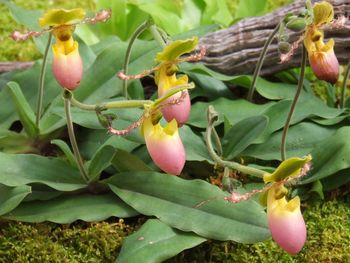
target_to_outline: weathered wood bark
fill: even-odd
[[[202,60],[208,67],[220,72],[231,75],[244,74],[248,74],[253,72],[256,65],[263,46],[268,37],[284,15],[290,12],[297,14],[304,6],[306,0],[296,0],[294,3],[264,16],[245,19],[227,29],[222,30],[208,34],[200,39],[200,44],[207,46],[207,54]],[[262,70],[262,75],[272,74],[282,70],[298,66],[300,65],[301,50],[300,47],[289,62],[281,64],[277,47],[277,41],[274,41],[269,48]],[[325,29],[325,38],[334,38],[336,44],[334,49],[340,63],[346,64],[350,58],[350,22],[348,21],[343,29]],[[348,16],[350,13],[350,0],[328,0],[334,7],[336,17],[343,15]],[[290,32],[290,44],[299,38],[300,33]]]
[[[0,62],[0,74],[6,72],[7,72],[18,69],[25,69],[30,67],[35,63],[30,61],[28,62]]]

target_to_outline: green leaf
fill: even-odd
[[[240,0],[239,3],[239,4],[235,13],[237,14],[235,18],[235,19],[239,19],[249,17],[261,15],[266,11],[267,3],[267,1],[265,0],[258,0],[260,1],[252,0]]]
[[[291,126],[289,130],[286,144],[286,148],[287,156],[303,156],[309,154],[315,146],[325,139],[331,136],[336,131],[336,127],[329,126],[325,127],[312,123],[307,122],[303,122],[296,125]],[[264,160],[281,160],[281,152],[280,154],[282,131],[280,131],[273,133],[265,142],[260,144],[251,145],[241,154],[244,156],[248,156],[253,157]]]
[[[228,195],[218,188],[202,180],[195,180],[191,181],[168,175],[154,172],[133,172],[131,173],[120,173],[106,180],[106,181],[114,192],[127,203],[142,214],[155,216],[168,225],[186,232],[191,231],[203,237],[221,240],[232,240],[245,243],[256,242],[267,239],[270,235],[267,225],[266,216],[261,206],[251,200],[235,204],[228,203],[223,198]]]
[[[86,185],[82,178],[81,178],[77,169],[70,166],[64,161],[50,157],[51,158],[29,154],[8,154],[0,153],[0,183],[5,185],[14,187],[16,186],[20,186],[32,183],[39,183],[47,185],[55,189],[63,191],[72,191],[86,187]]]
[[[23,133],[19,133],[7,130],[3,130],[5,131],[0,131],[0,150],[3,152],[7,153],[30,152],[34,150],[32,146],[33,144],[33,138],[28,138],[28,136],[27,135]]]
[[[196,47],[198,43],[198,39],[197,37],[193,37],[193,38],[185,40],[176,40],[167,45],[162,52],[157,53],[156,60],[156,61],[161,62],[169,62],[173,61],[178,58],[182,55],[190,52]]]
[[[273,103],[269,103],[261,105],[254,104],[242,99],[234,100],[230,100],[225,98],[221,98],[214,101],[208,103],[206,102],[198,102],[193,105],[191,110],[191,114],[189,120],[187,124],[197,127],[202,128],[207,128],[207,119],[205,114],[202,113],[206,112],[209,105],[213,105],[216,110],[219,114],[219,118],[217,124],[222,123],[224,119],[223,116],[225,115],[232,125],[233,125],[244,119],[262,114],[265,110],[275,104]]]
[[[121,263],[140,263],[138,262],[148,263],[162,262],[176,255],[185,249],[191,248],[200,244],[207,240],[192,233],[186,233],[172,228],[157,219],[149,219],[138,231],[129,236],[124,240],[122,248],[116,262]]]
[[[179,129],[180,136],[184,145],[186,154],[186,160],[189,161],[205,161],[212,162],[212,159],[209,154],[207,148],[203,139],[202,136],[198,135],[192,131],[192,130],[189,126],[185,125]]]
[[[315,148],[312,150],[311,154],[313,158],[312,166],[311,175],[307,177],[301,181],[302,184],[313,182],[334,174],[339,171],[346,169],[350,167],[350,127],[343,127],[338,130],[334,135],[328,138],[317,144]]]
[[[234,125],[223,138],[223,144],[222,142],[223,150],[223,156],[227,159],[232,159],[238,155],[256,140],[264,131],[267,126],[268,122],[268,118],[264,116],[254,116],[256,117],[251,117],[243,120]]]
[[[112,216],[121,217],[129,217],[137,215],[138,213],[119,199],[119,198],[112,194],[95,195],[87,194],[82,194],[80,195],[60,196],[57,198],[46,201],[36,201],[23,203],[15,209],[3,217],[6,219],[28,222],[40,222],[49,221],[61,224],[68,224],[80,219],[89,222],[104,220]]]
[[[188,73],[188,75],[192,81],[194,81],[196,85],[196,88],[192,91],[191,92],[191,97],[206,97],[212,100],[220,98],[220,97],[233,98],[233,94],[221,80],[218,80],[210,76],[204,75],[206,74],[192,73]]]
[[[220,1],[204,0],[206,5],[204,10],[202,19],[202,23],[205,22],[209,24],[214,22],[224,26],[227,27],[232,23],[233,18],[231,14],[227,5],[228,1]]]
[[[51,140],[51,144],[53,144],[59,147],[60,149],[64,154],[67,159],[68,162],[71,166],[76,167],[77,167],[77,163],[76,162],[75,157],[68,144],[64,141],[59,139],[54,139],[56,140]]]
[[[140,159],[136,156],[126,151],[118,149],[112,161],[113,166],[120,172],[137,171],[152,171],[152,169]]]
[[[326,177],[321,181],[323,188],[324,191],[331,191],[341,186],[346,184],[346,183],[350,182],[350,178],[349,173],[350,175],[350,170],[349,168],[347,169],[341,170],[327,177]]]
[[[10,187],[0,184],[0,215],[6,214],[18,206],[27,195],[31,193],[31,187],[26,185],[15,187]]]
[[[22,124],[27,134],[31,137],[35,137],[37,136],[39,131],[35,124],[35,115],[32,109],[28,103],[21,90],[19,86],[16,82],[10,82],[7,84],[15,104],[16,110],[18,114]]]
[[[90,163],[89,164],[88,169],[88,173],[90,181],[94,181],[99,178],[100,175],[103,170],[110,166],[113,159],[116,154],[116,152],[115,148],[109,145],[104,145],[104,146],[97,150],[95,154],[92,158]]]
[[[80,149],[82,153],[87,159],[91,159],[97,150],[105,145],[109,145],[116,149],[119,149],[130,152],[134,149],[140,145],[140,144],[129,140],[125,137],[117,136],[112,136],[107,134],[105,130],[84,130],[84,132],[80,134],[80,141],[81,139]]]

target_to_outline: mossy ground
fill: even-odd
[[[50,223],[33,224],[14,222],[6,222],[0,223],[0,262],[34,262],[38,263],[61,262],[114,262],[120,250],[122,241],[125,237],[137,228],[138,224],[121,221],[111,221],[92,224],[90,223],[79,222],[69,225],[61,225]],[[350,203],[345,201],[328,201],[324,202],[318,201],[304,209],[304,217],[307,224],[308,238],[304,248],[295,258],[290,256],[282,250],[272,240],[251,245],[245,245],[229,242],[209,241],[195,248],[185,251],[174,258],[167,261],[168,263],[205,262],[237,262],[242,263],[279,262],[283,263],[287,262],[300,263],[308,262],[313,263],[325,262],[340,263],[350,262]]]

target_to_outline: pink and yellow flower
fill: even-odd
[[[148,151],[152,159],[157,166],[162,170],[170,174],[176,175],[180,174],[184,166],[185,162],[185,150],[182,142],[178,132],[178,126],[176,120],[174,119],[168,123],[165,127],[162,127],[158,120],[154,125],[151,117],[145,119],[142,125],[142,130],[145,140]]]
[[[164,117],[168,122],[173,121],[171,120],[175,119],[180,127],[188,120],[190,114],[191,104],[189,95],[188,90],[184,90],[175,94],[169,98],[165,100],[162,104],[161,110]],[[173,69],[175,66],[165,63],[160,66],[160,67],[156,74],[156,82],[158,86],[158,97],[162,97],[172,88],[180,85],[184,85],[188,84],[188,76],[184,75],[177,79],[176,73]],[[178,100],[178,103],[174,102]]]
[[[270,229],[273,240],[283,249],[290,254],[293,255],[297,254],[303,247],[307,236],[306,226],[300,210],[300,200],[298,196],[289,201],[287,201],[285,196],[288,191],[283,185],[276,184],[268,190],[267,207],[267,212],[269,229]]]
[[[324,35],[320,28],[324,25],[331,23],[334,17],[334,11],[332,5],[329,3],[324,1],[319,3],[315,3],[313,7],[313,14],[314,16],[313,23],[309,25],[305,33],[304,44],[308,52],[308,54],[310,65],[317,78],[321,80],[324,80],[333,84],[337,82],[339,74],[339,63],[336,56],[334,52],[334,40],[330,39],[327,43],[324,43]]]
[[[83,75],[83,65],[78,48],[78,43],[73,38],[73,32],[75,28],[75,24],[82,20],[86,14],[83,9],[78,8],[70,10],[56,9],[48,11],[39,21],[41,27],[52,27],[52,32],[57,42],[52,46],[53,52],[53,67],[52,67],[54,75],[58,83],[64,88],[72,90],[79,86]]]

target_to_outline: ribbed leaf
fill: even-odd
[[[172,228],[160,221],[155,219],[150,219],[136,232],[125,239],[123,246],[116,262],[121,263],[137,263],[141,262],[146,263],[151,263],[162,262],[176,255],[185,249],[187,249],[198,245],[206,240],[193,233],[186,233]]]
[[[317,144],[317,145],[311,152],[313,159],[312,163],[313,167],[311,171],[311,175],[306,178],[301,183],[306,183],[313,182],[334,174],[339,171],[346,169],[350,167],[350,127],[343,127],[337,131],[334,135],[328,138]],[[344,183],[348,181],[345,177]]]
[[[0,153],[0,183],[9,186],[19,186],[32,183],[39,183],[47,185],[55,189],[63,191],[72,191],[86,187],[85,183],[81,178],[77,169],[70,166],[62,160],[53,158],[49,158],[41,156],[28,154],[8,154]]]
[[[70,223],[80,219],[88,222],[104,220],[112,216],[123,217],[130,217],[139,214],[133,209],[127,205],[113,194],[96,195],[86,194],[79,195],[61,196],[57,198],[45,201],[36,201],[23,203],[4,217],[6,219],[30,222],[38,222],[49,221],[62,224]]]
[[[251,117],[243,120],[234,125],[228,132],[223,139],[223,144],[222,142],[223,150],[223,156],[228,159],[232,159],[238,155],[258,138],[264,131],[267,126],[268,122],[268,118],[264,116],[254,116],[256,117]]]
[[[155,216],[168,225],[183,231],[190,231],[207,238],[222,240],[232,240],[245,243],[255,242],[267,239],[270,235],[267,227],[266,216],[261,206],[251,200],[235,204],[228,203],[223,199],[227,195],[218,188],[201,180],[195,180],[191,181],[168,175],[154,172],[136,172],[132,173],[120,173],[110,178],[106,181],[114,192],[127,203],[142,214]]]
[[[6,214],[18,206],[27,195],[31,193],[31,187],[26,185],[15,187],[10,187],[0,184],[0,215]]]

